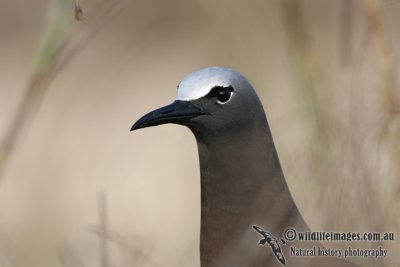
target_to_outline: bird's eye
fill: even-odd
[[[231,97],[232,93],[230,90],[222,90],[216,93],[218,94],[216,96],[219,103],[223,104],[229,101]]]
[[[217,86],[213,88],[208,95],[210,97],[214,97],[216,98],[218,103],[220,104],[224,104],[228,102],[230,100],[233,93],[233,89],[232,86],[227,87]]]

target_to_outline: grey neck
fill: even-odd
[[[257,245],[261,237],[252,229],[252,225],[259,225],[277,237],[281,236],[284,229],[290,226],[299,229],[308,229],[297,208],[287,187],[270,131],[265,116],[259,124],[241,131],[237,131],[233,134],[224,134],[193,129],[198,145],[201,174],[201,224],[200,245],[201,267],[226,266],[258,266],[257,262],[264,264],[270,261],[275,264],[276,260],[271,258],[271,254],[259,249]]]

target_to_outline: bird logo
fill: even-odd
[[[260,240],[258,244],[260,245],[264,245],[268,244],[270,246],[273,253],[277,259],[282,265],[286,266],[286,260],[282,252],[281,246],[279,245],[283,245],[287,243],[282,239],[277,238],[267,231],[266,231],[260,227],[255,225],[253,225],[253,229],[264,238]]]

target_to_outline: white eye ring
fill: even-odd
[[[220,86],[216,86],[212,88],[211,89],[207,96],[210,98],[216,98],[218,104],[225,104],[229,102],[232,97],[234,90],[232,86],[226,86],[228,87]]]
[[[223,105],[224,104],[228,103],[231,99],[233,94],[233,92],[229,90],[230,91],[224,91],[226,92],[221,91],[217,93],[216,98],[217,96],[217,101],[218,103]]]

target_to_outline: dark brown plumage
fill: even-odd
[[[173,104],[149,113],[136,122],[131,130],[167,123],[174,123],[187,126],[195,135],[199,152],[201,179],[201,211],[200,254],[202,267],[256,267],[281,266],[283,260],[278,261],[274,252],[259,246],[259,235],[253,231],[252,225],[260,225],[276,236],[280,236],[285,228],[292,227],[300,231],[309,230],[294,202],[285,180],[263,107],[256,93],[246,79],[235,71],[220,67],[213,67],[200,70],[189,75],[179,84],[178,97]],[[317,242],[294,242],[281,247],[287,266],[352,267],[357,265],[335,258],[290,257],[289,246],[308,248],[322,245]]]

